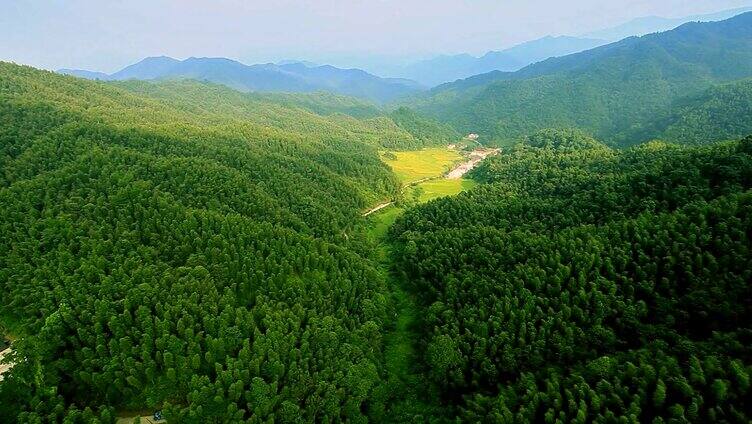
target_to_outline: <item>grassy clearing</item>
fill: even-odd
[[[385,422],[400,423],[438,422],[437,417],[444,416],[440,406],[434,401],[439,397],[435,387],[426,383],[425,370],[422,365],[421,356],[417,342],[419,338],[419,329],[422,325],[417,299],[403,286],[403,282],[391,270],[391,246],[385,236],[388,229],[405,209],[399,207],[391,206],[371,217],[371,233],[379,244],[376,258],[388,282],[391,301],[394,306],[393,326],[384,336],[384,364],[387,372],[389,405],[385,413],[388,418]]]
[[[457,151],[451,150],[443,147],[441,148],[430,148],[414,151],[391,152],[382,155],[382,160],[391,167],[394,172],[401,180],[405,184],[427,178],[440,176],[463,158]]]
[[[403,209],[396,206],[392,205],[377,212],[370,218],[372,221],[369,231],[374,240],[383,240],[389,228],[402,213]]]
[[[420,184],[413,189],[413,194],[417,196],[417,201],[420,203],[424,203],[437,198],[455,195],[461,192],[469,189],[477,184],[472,180],[458,179],[454,180],[442,179],[438,180],[432,180]]]

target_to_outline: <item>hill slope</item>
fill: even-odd
[[[163,409],[170,422],[236,421],[247,419],[295,419],[341,421],[383,420],[384,382],[380,340],[388,309],[385,281],[370,259],[360,211],[399,190],[398,180],[378,156],[383,146],[416,140],[387,117],[360,120],[344,115],[320,116],[300,108],[249,95],[217,85],[187,81],[103,83],[90,81],[0,62],[0,287],[0,329],[13,331],[16,364],[0,385],[0,415],[13,421],[32,422],[111,422],[116,409]]]
[[[671,141],[678,141],[695,144],[710,141],[737,139],[752,133],[752,80],[747,79],[739,81],[716,86],[695,97],[687,99],[677,105],[677,112],[666,122],[659,138]]]
[[[484,422],[489,416],[501,422],[749,422],[752,366],[751,320],[752,244],[752,137],[740,142],[687,147],[655,142],[629,149],[613,150],[580,133],[546,131],[485,162],[473,174],[483,184],[459,196],[437,200],[407,212],[391,229],[395,244],[395,270],[403,274],[404,284],[419,300],[424,321],[419,344],[428,376],[426,385],[435,387],[449,408],[455,408],[458,422]]]
[[[141,80],[164,79],[192,79],[222,84],[241,91],[268,92],[306,92],[325,91],[357,97],[379,102],[386,102],[422,90],[418,84],[410,80],[381,78],[357,69],[340,69],[327,65],[309,67],[302,63],[245,65],[239,62],[222,58],[191,58],[181,61],[166,57],[150,57],[110,75],[74,70],[60,70],[59,72],[81,77],[108,80],[122,80],[137,79]]]
[[[326,116],[336,114],[342,114],[358,118],[374,118],[383,115],[382,111],[374,104],[368,101],[348,96],[339,95],[329,92],[315,92],[313,93],[252,93],[248,95],[256,98],[268,100],[293,107],[298,107],[307,110],[316,114]]]
[[[749,422],[752,366],[752,237],[752,139],[692,147],[655,142],[618,151],[577,130],[545,130],[479,165],[471,174],[480,184],[470,192],[408,209],[391,228],[388,243],[376,250],[361,214],[365,207],[401,191],[395,176],[377,156],[382,149],[421,143],[449,130],[406,109],[361,119],[337,112],[322,117],[309,110],[351,108],[339,98],[243,93],[218,85],[185,80],[94,82],[0,62],[0,330],[14,336],[11,368],[0,383],[0,416],[18,422],[113,423],[119,410],[162,410],[168,422],[485,422],[725,422]]]
[[[722,22],[686,24],[672,31],[629,39],[573,55],[547,60],[513,73],[495,72],[440,86],[409,103],[416,108],[452,125],[462,133],[477,132],[487,141],[506,143],[539,129],[554,127],[580,127],[613,144],[634,143],[660,135],[654,128],[654,121],[667,118],[672,115],[679,100],[685,97],[698,95],[715,84],[752,76],[752,12]]]

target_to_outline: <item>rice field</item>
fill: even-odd
[[[429,178],[434,178],[407,188],[405,193],[406,197],[418,203],[424,203],[442,197],[456,195],[477,185],[474,181],[465,179],[446,179],[441,176],[465,159],[457,151],[444,148],[429,148],[416,151],[390,152],[382,153],[382,160],[387,163],[406,186],[412,183]],[[372,223],[370,232],[377,240],[382,239],[393,222],[403,213],[404,209],[400,206],[391,205],[374,213],[370,218]]]
[[[430,148],[414,151],[410,151],[390,152],[382,154],[382,160],[391,167],[393,171],[401,180],[405,185],[422,179],[440,176],[451,168],[451,167],[464,159],[457,151],[442,147],[440,148]]]

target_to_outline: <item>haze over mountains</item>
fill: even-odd
[[[751,10],[752,6],[708,14],[688,16],[679,18],[647,17],[640,17],[620,25],[576,36],[548,36],[520,44],[504,50],[490,51],[480,56],[476,56],[468,54],[442,55],[429,59],[417,61],[403,66],[381,70],[367,68],[372,72],[382,75],[405,78],[417,81],[424,85],[433,86],[496,70],[512,72],[549,58],[569,55],[621,40],[625,38],[670,30],[688,22],[708,22],[724,20]]]
[[[536,130],[547,128],[576,127],[584,129],[613,144],[630,144],[661,136],[678,109],[715,85],[752,77],[752,13],[746,13],[725,21],[708,23],[688,23],[672,31],[632,38],[569,56],[549,59],[513,73],[496,71],[437,87],[407,104],[453,126],[461,132],[478,132],[486,142],[507,143]],[[743,116],[749,111],[742,107],[737,125],[750,121]],[[749,85],[741,84],[735,88],[743,90]]]
[[[247,65],[225,58],[191,58],[181,61],[166,56],[150,57],[112,74],[78,69],[61,69],[57,72],[90,79],[109,80],[186,78],[215,82],[243,91],[270,92],[308,92],[323,91],[352,96],[380,103],[390,102],[404,96],[411,95],[430,87],[494,71],[514,72],[532,64],[554,57],[561,57],[591,49],[629,37],[670,30],[684,23],[693,21],[706,22],[722,20],[752,10],[750,6],[710,14],[689,16],[680,18],[642,17],[617,26],[577,36],[547,36],[498,51],[490,51],[480,56],[467,54],[443,55],[402,65],[391,63],[366,67],[367,71],[359,69],[347,69],[300,60],[284,60],[277,63]]]
[[[507,71],[515,71],[528,65],[552,57],[561,56],[584,51],[605,44],[604,40],[563,36],[555,37],[548,36],[543,38],[525,43],[500,51],[491,51],[480,57],[464,54],[438,57],[414,63],[394,72],[392,75],[408,78],[429,86],[433,86],[463,78],[496,70]]]
[[[58,70],[62,73],[90,79],[117,80],[194,79],[222,84],[244,92],[304,92],[327,91],[362,98],[381,103],[390,101],[421,90],[420,85],[410,80],[391,78],[382,78],[357,69],[341,69],[329,65],[313,66],[298,62],[278,64],[266,64],[246,65],[233,60],[222,58],[191,58],[181,61],[168,57],[150,57],[110,75],[95,72],[67,69]]]
[[[669,18],[654,16],[636,18],[625,23],[617,26],[582,34],[582,37],[587,37],[605,40],[610,42],[617,41],[632,36],[640,36],[652,33],[670,30],[689,22],[710,22],[724,20],[749,11],[752,11],[752,7],[744,7],[707,14],[687,16],[679,18]]]

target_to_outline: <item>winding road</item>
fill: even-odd
[[[395,202],[391,201],[390,202],[386,202],[378,205],[364,213],[363,212],[363,217],[366,217],[374,213],[391,205]]]
[[[460,179],[468,172],[473,169],[482,161],[486,158],[497,154],[502,150],[498,149],[476,149],[471,152],[469,156],[469,160],[464,162],[453,169],[446,174],[446,179]]]

